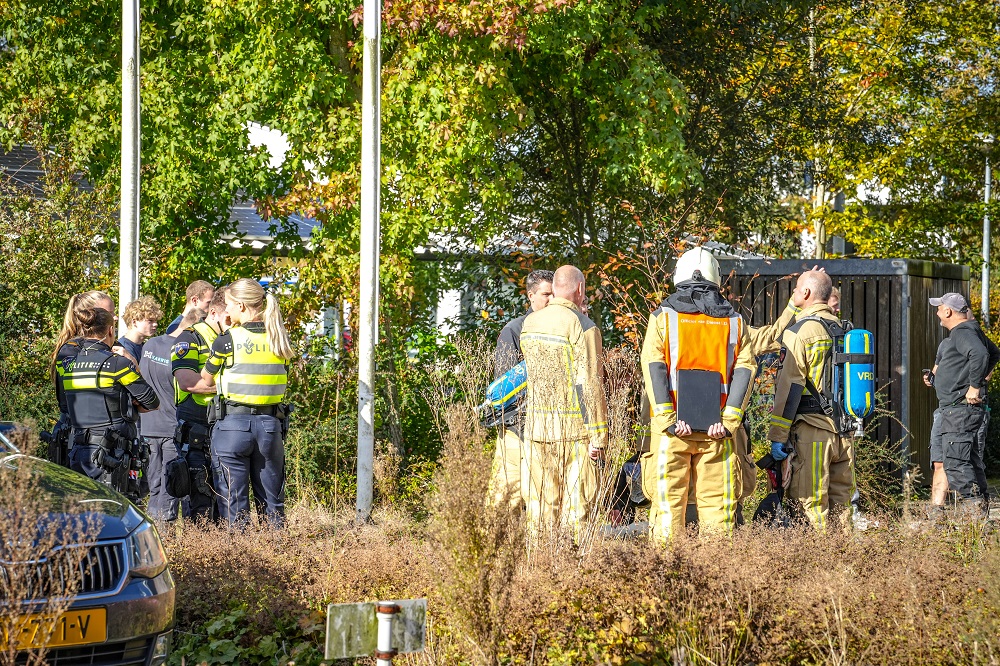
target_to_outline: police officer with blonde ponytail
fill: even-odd
[[[69,468],[70,421],[63,383],[58,373],[58,367],[72,360],[79,352],[83,326],[82,317],[89,317],[89,311],[98,308],[114,313],[114,303],[110,296],[102,291],[93,290],[74,295],[70,298],[64,316],[63,326],[57,338],[50,364],[50,374],[54,382],[60,417],[52,431],[41,433],[41,437],[48,445],[48,456],[51,461]]]
[[[115,315],[100,307],[78,312],[80,327],[77,354],[57,362],[56,373],[65,397],[66,408],[72,428],[73,446],[70,457],[70,468],[107,484],[136,502],[140,493],[139,482],[145,466],[145,454],[138,440],[138,412],[156,409],[160,403],[156,393],[142,378],[131,361],[112,352],[111,346],[115,339]]]
[[[202,371],[202,377],[208,384],[217,383],[218,394],[215,424],[212,431],[212,467],[219,499],[219,514],[231,525],[245,525],[249,518],[249,491],[252,486],[258,511],[264,511],[270,525],[284,525],[284,437],[287,431],[289,407],[285,401],[288,361],[293,354],[276,298],[255,281],[243,278],[232,283],[224,295],[232,326],[213,341],[210,355]]]

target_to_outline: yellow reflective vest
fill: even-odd
[[[226,400],[247,405],[277,405],[283,401],[287,385],[287,362],[274,354],[270,349],[266,331],[251,331],[240,325],[229,328],[228,334],[232,341],[232,356],[225,360],[219,379],[219,392]]]

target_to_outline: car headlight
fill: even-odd
[[[137,576],[152,578],[163,572],[167,566],[167,561],[159,538],[154,527],[151,523],[145,522],[136,529],[128,538],[126,543],[129,553],[130,573]]]

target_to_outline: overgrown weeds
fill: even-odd
[[[444,416],[447,424],[443,462],[436,479],[437,491],[432,502],[432,516],[429,537],[442,561],[437,580],[437,588],[442,602],[446,604],[460,643],[464,643],[471,663],[489,665],[497,663],[502,641],[508,628],[509,610],[516,571],[525,554],[523,516],[512,508],[510,501],[491,502],[489,498],[490,457],[483,447],[483,436],[468,419],[462,409],[452,405]]]
[[[899,524],[852,536],[818,534],[808,528],[779,531],[743,528],[731,538],[687,539],[661,550],[644,542],[595,541],[587,553],[564,548],[541,548],[530,561],[517,553],[516,526],[491,524],[483,491],[474,505],[460,476],[440,480],[442,491],[430,527],[397,513],[379,512],[376,526],[354,527],[349,515],[295,507],[290,513],[289,532],[230,533],[213,527],[186,528],[179,534],[167,532],[166,542],[178,583],[180,636],[178,657],[224,663],[224,654],[236,649],[236,663],[321,663],[322,616],[326,604],[390,598],[428,597],[431,626],[430,645],[424,654],[400,658],[401,664],[724,664],[847,663],[994,664],[1000,632],[1000,553],[995,535],[988,537],[979,556],[968,561],[956,553],[955,543],[965,538],[957,529],[915,531]],[[445,465],[442,477],[489,461],[471,455]],[[443,535],[434,524],[448,519]],[[223,651],[212,657],[208,644]]]
[[[234,534],[212,527],[185,527],[165,538],[178,581],[181,634],[176,661],[320,664],[323,631],[320,623],[326,604],[380,599],[428,597],[430,641],[424,654],[399,657],[400,664],[807,664],[996,664],[1000,644],[1000,545],[992,524],[956,519],[937,525],[891,511],[875,514],[879,528],[850,535],[817,533],[806,527],[774,532],[749,525],[728,538],[681,539],[665,550],[643,541],[606,541],[593,532],[584,546],[567,547],[557,534],[544,537],[528,558],[521,515],[487,500],[492,435],[480,427],[472,409],[489,374],[486,343],[457,343],[460,367],[442,365],[432,377],[429,404],[444,446],[429,502],[429,522],[384,501],[373,526],[356,527],[350,509],[336,511],[302,501],[291,509],[288,531]],[[632,409],[628,397],[634,358],[609,356],[606,371],[614,458],[630,451]]]
[[[96,538],[101,526],[97,515],[85,511],[75,497],[62,495],[47,484],[42,464],[24,455],[0,456],[0,664],[46,664],[45,644],[56,629],[58,618],[68,608],[82,581],[88,550],[85,545]],[[13,432],[12,439],[19,448],[30,451],[37,448],[37,437],[27,430],[21,429]]]

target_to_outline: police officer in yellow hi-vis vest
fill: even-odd
[[[700,530],[730,532],[735,525],[742,476],[732,435],[741,424],[755,366],[747,326],[719,291],[720,277],[719,264],[709,251],[698,247],[686,252],[678,261],[674,276],[676,289],[650,317],[641,356],[645,386],[651,408],[651,450],[655,452],[656,486],[650,512],[650,524],[653,538],[663,541],[684,533],[686,505],[691,491],[695,496]],[[679,412],[693,422],[697,416],[701,430],[697,432],[689,422],[678,419]]]
[[[211,348],[216,338],[230,327],[225,296],[226,288],[221,288],[215,291],[204,320],[194,322],[178,334],[171,352],[171,370],[174,380],[174,398],[177,424],[174,434],[174,444],[179,454],[185,456],[191,478],[190,493],[184,500],[184,516],[194,518],[211,518],[215,503],[210,454],[210,425],[208,419],[209,407],[216,393],[216,386],[202,378],[201,374],[211,353]]]
[[[69,458],[71,469],[107,484],[133,501],[139,501],[139,481],[145,467],[146,457],[138,438],[138,412],[158,408],[159,400],[153,389],[140,375],[130,360],[111,351],[115,338],[115,315],[101,308],[92,308],[75,313],[79,323],[78,349],[76,355],[60,359],[56,367],[57,378],[61,385],[72,432]]]
[[[207,382],[218,382],[218,420],[212,429],[212,464],[219,501],[220,516],[231,524],[245,525],[249,518],[249,492],[252,484],[257,509],[264,512],[272,526],[284,525],[284,437],[287,432],[289,407],[285,401],[288,362],[293,353],[276,298],[255,281],[246,278],[235,281],[227,288],[225,298],[232,327],[216,338],[201,375]]]

